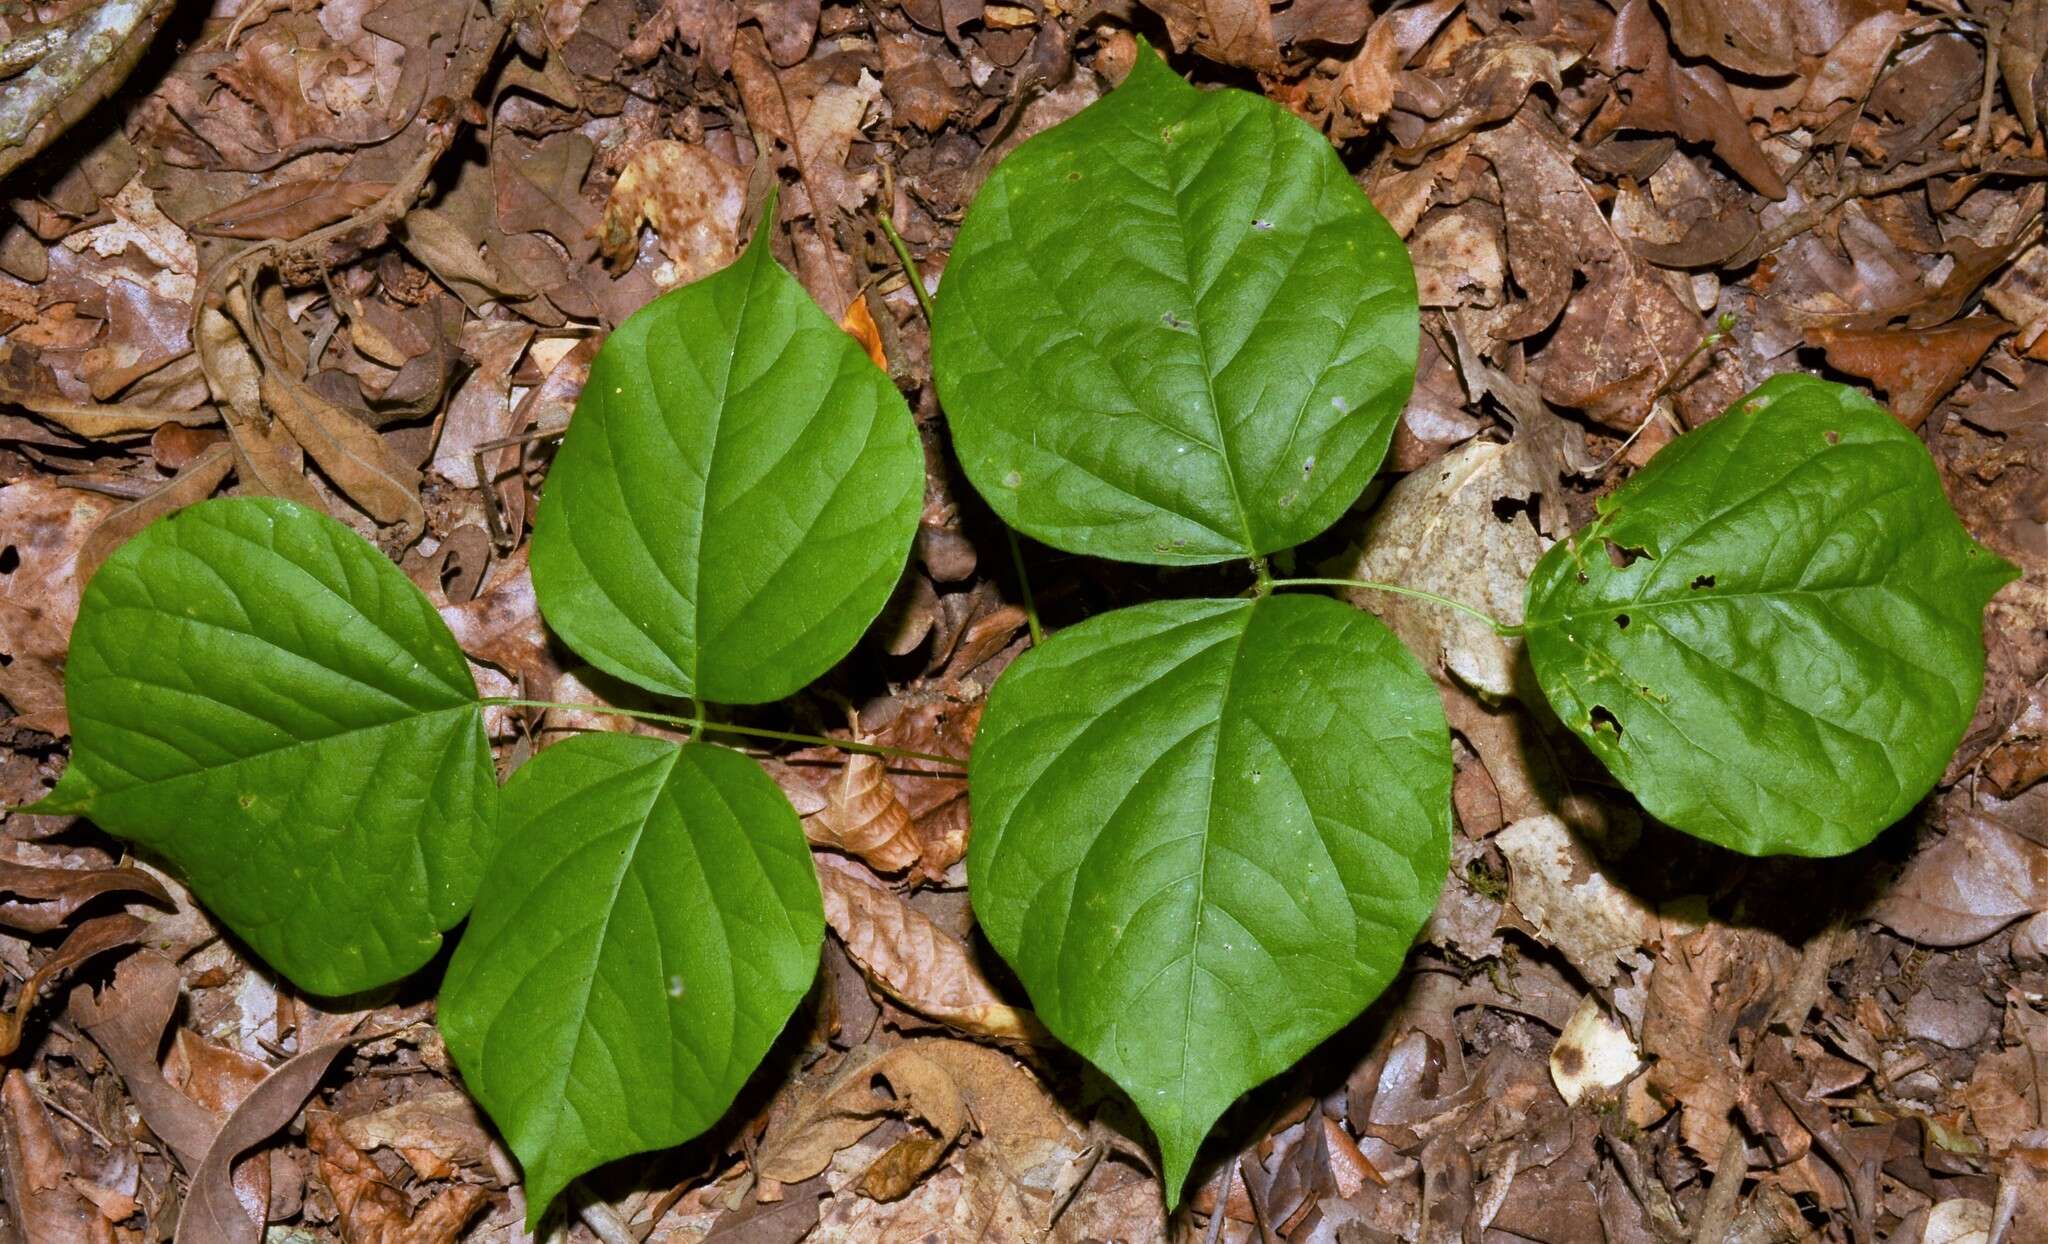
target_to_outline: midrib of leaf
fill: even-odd
[[[767,251],[767,231],[764,227],[749,244],[743,258],[746,280],[735,319],[735,328],[724,357],[710,417],[710,455],[704,475],[704,502],[696,530],[695,547],[689,560],[691,583],[691,606],[696,615],[692,627],[696,640],[691,646],[690,683],[694,693],[702,689],[701,667],[705,635],[703,611],[702,577],[706,532],[712,517],[712,480],[717,479],[723,425],[740,347],[747,337],[746,324],[764,271],[759,257]],[[775,210],[772,198],[766,210]]]
[[[292,750],[318,747],[360,735],[448,715],[458,715],[482,711],[480,702],[412,713],[406,716],[354,726],[318,737],[293,740],[217,764],[202,764],[168,739],[155,735],[148,736],[171,747],[194,762],[194,767],[188,772],[164,778],[131,782],[122,786],[95,790],[92,797],[124,795],[209,774],[231,772],[242,766]],[[195,695],[212,703],[220,703],[197,692],[187,692],[134,678],[144,686]],[[127,732],[127,728],[100,720],[89,714],[78,714],[82,719]],[[103,764],[119,769],[114,761],[103,755],[99,757]]]
[[[1180,1045],[1180,1064],[1176,1078],[1185,1100],[1188,1075],[1188,1057],[1193,1041],[1195,976],[1198,971],[1214,976],[1200,961],[1203,934],[1207,922],[1206,889],[1211,856],[1214,800],[1231,696],[1248,635],[1258,607],[1255,603],[1245,609],[1225,672],[1223,686],[1218,699],[1216,740],[1210,756],[1210,770],[1202,818],[1203,836],[1200,866],[1197,873],[1193,924],[1190,931],[1189,968]]]
[[[1171,157],[1172,143],[1149,143],[1140,135],[1140,149],[1156,150],[1166,193],[1173,202],[1173,227],[1182,260],[1180,284],[1190,300],[1193,333],[1200,358],[1207,409],[1215,435],[1215,447],[1223,462],[1232,506],[1236,513],[1246,556],[1258,556],[1259,547],[1239,488],[1237,463],[1230,449],[1230,430],[1223,423],[1220,400],[1215,387],[1216,376],[1207,336],[1207,317],[1202,306],[1202,296],[1195,288],[1196,263],[1187,234],[1187,216],[1182,183],[1176,179]],[[1194,173],[1198,178],[1223,147],[1220,135],[1215,146]]]
[[[577,1017],[566,1057],[561,1060],[558,1074],[548,1080],[555,1090],[547,1095],[543,1113],[548,1122],[547,1132],[552,1133],[570,1104],[566,1088],[588,1032],[592,1031],[586,1020],[598,977],[596,966],[601,961],[624,882],[632,870],[654,809],[665,791],[683,754],[677,746],[646,766],[623,771],[609,780],[622,780],[648,769],[660,768],[660,779],[651,785],[650,794],[628,834],[629,843],[612,878],[590,956],[591,969],[585,976],[581,995],[573,1009],[565,1008],[563,1012]],[[581,861],[573,852],[527,889],[529,894],[538,892],[562,869]],[[484,1034],[485,1045],[512,1013],[509,1007],[499,1010]],[[487,962],[497,944],[494,939],[477,957]],[[501,934],[518,929],[517,923],[508,922]],[[561,806],[567,799],[550,805],[550,809]]]

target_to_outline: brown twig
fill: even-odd
[[[1876,197],[1906,189],[1918,183],[1964,169],[1975,162],[1971,152],[1953,152],[1919,164],[1882,173],[1867,172],[1856,175],[1831,194],[1812,202],[1771,229],[1761,234],[1730,262],[1730,267],[1741,267],[1773,252],[1793,239],[1821,223],[1830,213],[1852,199]]]

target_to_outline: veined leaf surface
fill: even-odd
[[[464,657],[430,603],[396,566],[352,531],[318,512],[274,498],[209,500],[154,523],[110,556],[88,585],[72,637],[66,692],[74,732],[71,766],[39,811],[79,813],[166,859],[214,914],[275,968],[309,992],[335,996],[383,984],[424,964],[467,911],[491,846],[497,788],[476,690]]]
[[[492,864],[440,995],[439,1024],[465,1079],[521,1160],[534,1221],[570,1180],[607,1160],[684,1141],[715,1124],[774,1041],[812,981],[823,936],[822,899],[807,844],[787,798],[751,759],[729,749],[620,734],[588,734],[550,746],[518,771],[504,789],[504,849]]]
[[[1169,601],[1107,613],[1057,635],[1010,666],[991,694],[972,758],[973,833],[969,861],[974,911],[989,939],[1015,968],[1046,1026],[1122,1086],[1149,1121],[1162,1149],[1169,1199],[1176,1199],[1197,1149],[1213,1122],[1239,1094],[1283,1070],[1358,1013],[1389,983],[1434,905],[1449,862],[1451,767],[1448,733],[1434,684],[1380,621],[1323,597],[1285,595],[1256,601]]]
[[[845,656],[880,611],[903,571],[922,505],[924,457],[910,412],[891,381],[771,257],[767,238],[772,203],[751,245],[737,261],[714,275],[666,294],[627,319],[602,346],[549,476],[531,544],[532,573],[543,616],[571,648],[602,670],[657,692],[724,703],[763,703],[791,695]]]
[[[1603,501],[1594,524],[1546,553],[1528,585],[1528,646],[1539,682],[1560,716],[1659,820],[1747,855],[1835,855],[1855,850],[1906,813],[1937,781],[1974,713],[1983,682],[1982,612],[1989,597],[2018,572],[1971,539],[1947,503],[1927,449],[1881,407],[1843,386],[1797,374],[1774,377],[1717,419],[1662,448],[1651,464]]]
[[[1059,549],[1145,563],[1210,563],[1288,548],[1322,532],[1355,501],[1380,464],[1414,376],[1418,342],[1417,293],[1402,242],[1357,187],[1327,140],[1277,104],[1240,90],[1196,91],[1144,47],[1127,82],[1078,116],[1026,141],[991,173],[961,226],[938,299],[933,335],[934,372],[964,470],[1009,524]]]

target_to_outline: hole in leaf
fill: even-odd
[[[1540,527],[1540,495],[1533,495],[1527,498],[1508,496],[1496,498],[1491,504],[1492,513],[1500,523],[1512,523],[1518,515],[1527,515],[1532,526]]]
[[[1575,577],[1577,582],[1582,585],[1589,583],[1589,575],[1582,571],[1576,573]]]
[[[1628,614],[1622,613],[1615,616],[1614,620],[1618,629],[1626,630],[1630,624],[1631,619]]]
[[[1839,444],[1840,440],[1840,434],[1837,430],[1829,429],[1824,432],[1824,438],[1827,444],[1831,446]]]
[[[1596,733],[1602,730],[1610,730],[1618,739],[1624,732],[1621,724],[1611,711],[1604,705],[1595,705],[1591,710],[1589,716],[1589,729]]]
[[[1268,220],[1255,218],[1251,223],[1251,227],[1255,230],[1262,231],[1267,231],[1273,228],[1272,222]]]
[[[1634,564],[1637,560],[1649,557],[1647,551],[1640,547],[1624,547],[1609,539],[1604,542],[1610,562],[1616,569],[1624,569]]]
[[[17,547],[11,544],[0,550],[0,575],[11,575],[19,568],[20,558]]]
[[[1703,590],[1713,588],[1716,583],[1716,576],[1712,574],[1703,574],[1696,577],[1690,584],[1691,590]]]

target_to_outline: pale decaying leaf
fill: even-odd
[[[967,947],[895,893],[870,883],[856,866],[824,856],[817,859],[826,919],[855,963],[878,989],[905,1007],[971,1035],[1027,1041],[1043,1040],[1046,1035],[1033,1014],[1004,1002],[978,969]]]
[[[61,672],[84,583],[77,571],[78,554],[94,529],[118,503],[113,499],[32,479],[0,489],[0,553],[12,554],[12,571],[0,577],[0,681],[0,695],[13,710],[15,723],[55,735],[68,733]]]
[[[1553,1082],[1567,1103],[1576,1106],[1584,1099],[1607,1093],[1624,1083],[1642,1061],[1628,1032],[1609,1015],[1595,997],[1587,995],[1554,1043],[1549,1060]]]
[[[1525,818],[1501,830],[1494,839],[1511,866],[1510,899],[1523,916],[1594,985],[1613,986],[1622,964],[1641,964],[1645,959],[1640,948],[1657,929],[1656,914],[1633,894],[1610,880],[1591,854],[1558,817],[1547,814]]]
[[[615,265],[631,261],[642,222],[652,227],[669,267],[656,276],[664,287],[692,282],[730,263],[737,252],[747,174],[698,145],[659,139],[642,145],[629,158],[606,204],[600,228],[604,251]]]
[[[1475,440],[1398,482],[1376,510],[1355,560],[1344,569],[1346,577],[1389,582],[1458,600],[1511,624],[1521,621],[1525,584],[1547,545],[1529,518],[1530,503],[1543,494],[1543,479],[1524,447]],[[1348,591],[1350,603],[1375,611],[1436,674],[1449,675],[1483,695],[1497,699],[1510,696],[1522,640],[1500,636],[1481,620],[1430,602],[1368,590]]]
[[[882,873],[899,873],[918,861],[921,848],[913,829],[911,816],[886,774],[888,761],[868,754],[851,754],[825,791],[825,808],[804,820],[805,833],[812,843],[848,852]]]
[[[791,1088],[773,1113],[756,1156],[755,1171],[764,1178],[797,1184],[825,1170],[840,1151],[854,1145],[891,1115],[923,1126],[941,1143],[937,1151],[925,1151],[934,1161],[955,1145],[969,1144],[964,1156],[970,1164],[981,1164],[976,1182],[996,1190],[1002,1218],[1033,1216],[1041,1234],[1077,1173],[1076,1161],[1089,1147],[1086,1133],[1025,1068],[1000,1052],[966,1042],[943,1039],[921,1039],[887,1047],[868,1045],[851,1050],[834,1070]]]

